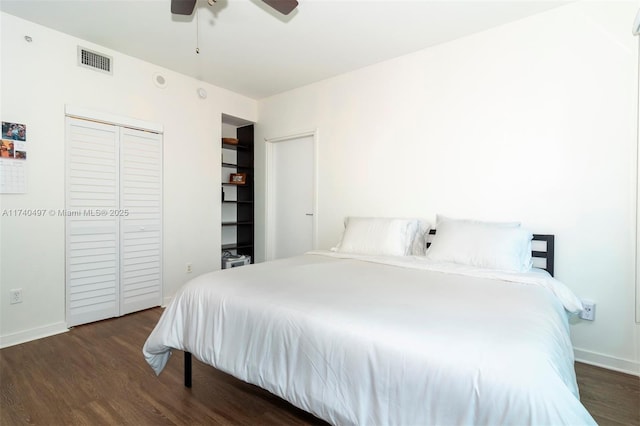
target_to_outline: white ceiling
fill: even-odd
[[[219,0],[211,7],[206,0],[198,0],[196,12],[190,16],[171,16],[169,0],[0,0],[0,10],[219,86],[255,99],[262,98],[372,64],[516,20],[569,2],[552,0],[465,1],[401,0],[299,0],[299,7],[287,17],[278,14],[260,0]]]

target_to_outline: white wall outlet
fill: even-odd
[[[20,288],[18,289],[11,289],[10,292],[10,304],[13,304],[22,303],[22,289]]]
[[[186,272],[188,273],[192,273],[192,265],[191,263],[187,263],[186,266]]]
[[[588,300],[582,300],[583,308],[584,308],[582,312],[581,312],[579,316],[580,318],[585,320],[594,321],[595,319],[595,312],[596,306],[595,302]]]

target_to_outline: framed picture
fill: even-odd
[[[231,175],[230,173],[229,183],[235,184],[238,185],[242,185],[246,184],[246,180],[247,174],[245,173],[232,173]]]

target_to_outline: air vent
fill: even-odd
[[[78,65],[81,66],[109,74],[112,74],[112,58],[94,51],[78,46]]]

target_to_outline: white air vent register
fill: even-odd
[[[112,58],[109,56],[78,46],[78,65],[84,67],[88,68],[109,74],[112,74]]]

